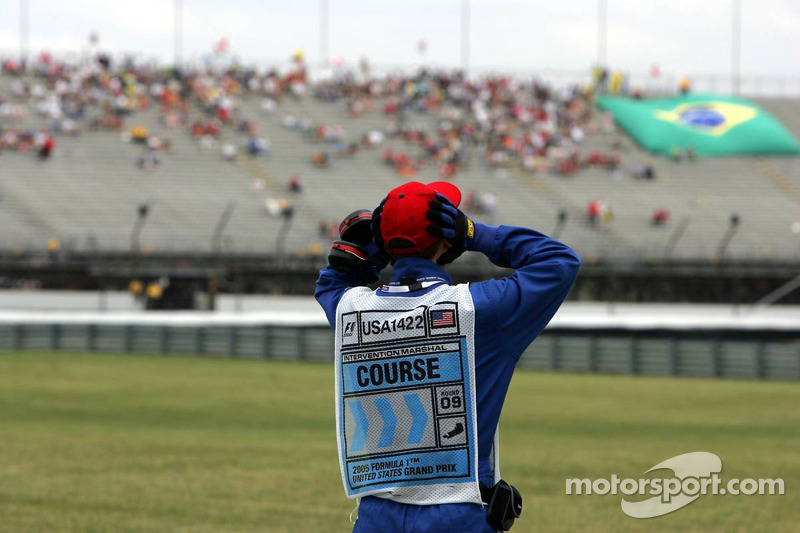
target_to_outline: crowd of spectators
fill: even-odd
[[[274,70],[259,74],[253,69],[232,68],[220,70],[202,67],[187,69],[163,68],[129,58],[116,62],[109,55],[101,54],[90,60],[58,61],[45,52],[26,68],[14,60],[3,60],[3,73],[13,78],[5,90],[0,90],[0,150],[31,151],[48,158],[55,146],[54,136],[103,131],[121,132],[124,141],[142,144],[147,148],[136,160],[138,165],[148,167],[143,161],[155,161],[172,148],[165,135],[155,136],[140,124],[129,126],[139,112],[157,109],[160,128],[177,136],[183,130],[204,147],[214,150],[225,129],[241,136],[241,148],[234,146],[235,150],[257,156],[269,153],[269,140],[258,136],[257,120],[243,115],[236,102],[242,96],[263,98],[262,109],[269,113],[288,95],[298,98],[305,94],[306,75],[302,57],[295,57],[294,69],[282,76]],[[227,143],[221,147],[223,158],[231,155]]]
[[[422,71],[413,76],[400,76],[377,80],[362,80],[349,76],[317,86],[313,95],[326,102],[343,101],[349,116],[356,116],[380,110],[390,121],[385,133],[387,140],[401,140],[407,147],[406,151],[391,147],[384,150],[382,160],[393,167],[402,178],[410,177],[422,165],[435,165],[443,178],[456,178],[458,171],[472,164],[474,153],[489,168],[517,167],[526,172],[549,172],[569,176],[590,165],[605,166],[612,171],[622,163],[618,154],[581,153],[581,145],[588,132],[608,131],[614,127],[609,118],[593,110],[591,89],[575,86],[557,91],[536,81],[527,82],[511,77],[489,77],[479,80],[469,79],[460,74]],[[410,117],[421,114],[433,116],[437,126],[428,131],[410,123]],[[379,146],[383,139],[368,131],[362,138],[362,145]],[[284,122],[288,127],[311,128],[288,116]]]
[[[457,180],[459,172],[475,164],[489,173],[496,169],[515,169],[524,173],[545,173],[557,176],[573,176],[588,168],[601,169],[619,181],[627,176],[637,180],[650,181],[657,179],[655,167],[650,161],[631,163],[624,172],[623,155],[625,146],[610,114],[597,111],[593,104],[593,96],[598,87],[572,87],[556,90],[536,81],[525,81],[508,77],[488,77],[480,80],[468,79],[457,73],[441,73],[420,71],[417,75],[373,80],[345,76],[317,87],[313,94],[322,101],[343,103],[348,117],[358,117],[370,113],[382,113],[389,123],[383,131],[370,130],[361,134],[361,146],[371,148],[382,147],[379,159],[403,180],[414,179],[422,167],[435,166],[441,179]],[[590,227],[611,229],[615,212],[607,202],[597,199],[587,203],[586,222]],[[465,197],[464,208],[477,214],[490,214],[495,208],[497,200],[493,193],[469,191]],[[627,94],[625,77],[614,74],[599,86],[622,94]],[[651,221],[655,227],[669,224],[671,216],[668,207],[653,210]],[[306,131],[314,131],[315,125],[287,117],[285,124]],[[697,156],[692,148],[670,155],[673,160],[694,160]],[[607,143],[584,145],[588,135],[602,135]],[[307,136],[314,142],[327,141],[320,134]],[[428,117],[427,121],[415,120],[420,116]],[[421,121],[435,126],[420,126]],[[324,232],[325,224],[321,224],[320,233]]]
[[[162,126],[171,131],[187,127],[192,137],[211,148],[230,125],[248,137],[241,149],[254,156],[268,153],[267,140],[258,136],[257,121],[243,115],[236,100],[244,95],[262,98],[261,109],[271,114],[285,97],[302,98],[309,93],[324,102],[343,102],[347,115],[353,117],[381,111],[390,121],[384,131],[372,129],[349,140],[341,124],[315,124],[286,115],[282,122],[287,128],[299,130],[308,141],[328,143],[331,156],[354,157],[360,147],[377,148],[386,140],[402,140],[413,163],[407,164],[405,156],[394,167],[403,178],[413,175],[413,169],[421,165],[435,164],[443,178],[456,178],[458,171],[471,163],[473,151],[491,168],[517,167],[527,172],[552,172],[569,176],[586,166],[598,164],[595,154],[581,154],[580,147],[587,131],[599,131],[609,124],[594,112],[589,89],[576,87],[555,91],[544,84],[507,77],[490,77],[477,81],[455,73],[421,71],[415,75],[372,80],[345,74],[332,81],[317,84],[309,91],[302,57],[295,57],[295,68],[283,75],[273,70],[262,74],[250,69],[233,68],[219,72],[200,68],[189,70],[164,69],[131,61],[115,64],[107,55],[98,56],[94,62],[72,65],[55,61],[44,53],[33,68],[34,78],[21,77],[12,84],[12,95],[0,95],[0,116],[24,117],[26,110],[16,103],[27,98],[41,117],[50,121],[52,134],[85,130],[124,131],[126,117],[157,105]],[[429,114],[437,118],[436,128],[431,132],[407,125],[411,113]],[[619,164],[618,156],[604,154],[603,164]],[[5,70],[16,72],[14,64]]]
[[[56,141],[53,135],[46,130],[24,129],[20,129],[4,128],[0,134],[0,152],[7,150],[23,153],[33,153],[43,160],[49,159],[53,152],[56,146]]]
[[[106,56],[74,64],[56,61],[45,55],[24,75],[13,65],[5,72],[15,77],[7,93],[0,93],[0,149],[31,151],[46,159],[54,152],[56,136],[96,131],[119,132],[124,140],[140,146],[135,165],[153,171],[172,150],[171,136],[183,136],[235,163],[241,156],[258,157],[270,156],[274,147],[259,131],[259,119],[277,112],[285,99],[313,98],[342,107],[342,121],[318,123],[286,113],[279,121],[286,129],[297,132],[299,140],[317,145],[309,160],[297,161],[298,172],[307,164],[324,169],[344,158],[373,157],[391,168],[403,180],[413,179],[422,167],[435,168],[441,179],[456,180],[465,168],[574,176],[589,166],[617,174],[624,164],[619,149],[610,143],[607,151],[584,147],[588,134],[614,134],[613,119],[594,108],[592,88],[573,86],[557,90],[538,81],[502,76],[474,79],[457,72],[420,71],[412,75],[391,75],[381,79],[345,74],[309,86],[302,57],[295,57],[288,73],[234,67],[220,68],[167,69],[130,60],[116,62]],[[498,201],[493,193],[470,191],[464,206],[475,213],[492,214]],[[587,208],[588,224],[609,226],[614,217],[610,207],[597,200]],[[137,121],[138,112],[157,112],[159,134]],[[358,132],[358,118],[371,114],[381,116],[386,127],[370,126]],[[647,180],[656,179],[650,164],[631,167],[631,176]],[[307,189],[297,173],[286,177],[290,192],[300,194]],[[255,108],[261,117],[246,114],[243,98],[260,102]],[[32,113],[45,128],[25,128]],[[670,219],[660,214],[658,225]],[[693,152],[682,156],[692,160]]]

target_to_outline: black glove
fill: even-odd
[[[459,257],[465,251],[470,249],[475,232],[474,224],[468,217],[443,195],[436,193],[437,200],[429,202],[430,209],[425,214],[431,222],[427,229],[430,234],[445,240],[450,244],[450,248],[439,258],[438,263],[442,265],[450,263]]]
[[[339,227],[341,240],[333,241],[328,258],[329,263],[334,269],[346,272],[364,271],[371,267],[383,268],[389,263],[389,256],[374,244],[371,230],[372,220],[372,213],[368,210],[361,209],[353,212],[343,219]]]
[[[328,256],[328,261],[332,268],[339,271],[346,272],[354,272],[367,270],[368,264],[368,256],[366,250],[362,247],[350,242],[341,240],[337,240],[332,243],[330,252]]]

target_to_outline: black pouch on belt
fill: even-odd
[[[522,512],[522,497],[517,489],[503,480],[500,480],[496,485],[490,488],[481,487],[481,492],[482,500],[488,504],[487,511],[487,520],[490,525],[499,530],[508,531]]]

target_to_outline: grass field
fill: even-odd
[[[0,354],[0,531],[187,531],[349,532],[348,516],[353,506],[343,495],[335,449],[332,367],[322,364],[108,355]],[[517,372],[501,423],[503,476],[519,486],[525,498],[525,512],[514,528],[515,533],[561,531],[800,531],[800,385],[793,383],[642,378]],[[782,496],[707,496],[672,514],[648,520],[631,519],[620,511],[620,496],[565,496],[565,477],[635,477],[664,459],[691,451],[712,451],[723,459],[722,478],[784,478],[787,492]]]

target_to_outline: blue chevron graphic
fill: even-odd
[[[369,423],[360,400],[352,400],[348,402],[351,413],[355,421],[354,435],[350,447],[350,452],[356,452],[362,450],[365,444],[367,435],[369,428]]]
[[[392,408],[391,404],[387,398],[375,398],[375,404],[379,413],[383,420],[383,425],[380,440],[378,446],[379,448],[388,447],[393,444],[395,432],[397,424],[397,419]]]
[[[424,434],[424,431],[427,425],[428,415],[422,403],[418,394],[405,394],[403,398],[413,418],[413,420],[408,440],[408,444],[416,444],[420,442]]]

